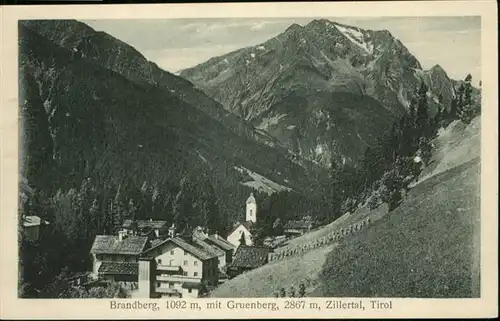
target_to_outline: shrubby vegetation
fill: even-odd
[[[437,134],[440,128],[447,127],[453,120],[459,120],[467,124],[476,116],[480,114],[480,97],[473,98],[472,76],[468,75],[459,85],[451,103],[449,111],[444,105],[441,95],[438,100],[438,108],[435,116],[431,116],[429,110],[428,88],[424,82],[421,83],[407,110],[378,141],[376,145],[366,148],[361,168],[355,169],[344,166],[338,162],[333,161],[330,174],[332,187],[331,206],[333,213],[343,212],[367,201],[367,205],[372,209],[384,202],[388,203],[390,212],[399,205],[410,182],[417,179],[423,167],[428,165],[431,158],[432,140]]]
[[[102,286],[90,287],[88,289],[82,286],[76,287],[72,287],[64,291],[60,294],[60,298],[128,298],[129,295],[125,289],[119,284],[114,282]]]

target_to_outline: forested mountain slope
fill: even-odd
[[[69,39],[79,39],[71,25],[57,31],[63,34],[61,46],[47,38],[54,21],[19,23],[19,59],[20,161],[22,214],[35,214],[51,222],[51,229],[55,236],[51,238],[53,254],[61,257],[49,259],[61,265],[83,270],[93,237],[97,234],[110,233],[126,218],[152,218],[166,220],[170,224],[175,221],[180,230],[189,226],[202,225],[223,234],[231,228],[233,223],[244,218],[244,201],[253,190],[262,201],[268,197],[267,193],[259,192],[261,181],[267,183],[265,192],[288,190],[299,200],[312,191],[319,191],[322,170],[313,166],[301,166],[289,158],[286,150],[272,147],[244,134],[240,135],[229,125],[197,105],[201,99],[211,101],[203,93],[197,92],[198,98],[182,98],[168,90],[170,83],[175,88],[188,82],[172,75],[163,79],[163,87],[141,80],[141,69],[135,74],[132,66],[117,67],[134,61],[135,54],[121,56],[114,64],[104,65],[101,60],[91,59],[81,54],[81,49],[68,46]],[[101,47],[107,48],[105,42],[93,47],[98,53]],[[306,200],[303,208],[312,208]]]

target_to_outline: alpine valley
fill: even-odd
[[[271,296],[275,288],[272,278],[289,286],[286,272],[288,261],[267,262],[269,250],[276,261],[339,239],[338,226],[342,227],[342,237],[374,221],[385,206],[388,213],[414,213],[421,196],[429,200],[428,216],[433,218],[447,196],[436,198],[433,182],[462,181],[452,175],[440,178],[454,163],[476,168],[480,158],[476,150],[479,128],[481,89],[472,87],[470,75],[464,80],[452,80],[439,64],[425,71],[415,56],[387,30],[366,30],[322,19],[303,25],[293,24],[277,36],[255,46],[243,48],[209,60],[175,75],[146,59],[138,50],[106,33],[75,20],[19,20],[19,75],[20,173],[19,226],[27,227],[26,216],[49,223],[48,234],[30,243],[20,236],[20,297],[60,297],[57,289],[51,288],[63,273],[100,272],[93,245],[114,247],[100,239],[123,241],[125,221],[160,222],[171,229],[168,240],[152,234],[138,236],[133,223],[127,225],[133,236],[147,238],[137,255],[178,236],[192,238],[192,230],[208,230],[216,243],[239,228],[247,230],[264,261],[246,280],[241,274],[247,267],[237,270],[235,280],[228,280],[225,269],[219,271],[227,279],[203,290],[216,296]],[[333,296],[339,293],[338,285],[328,282],[337,269],[321,266],[338,260],[323,247],[310,257],[316,273],[325,279],[322,284],[301,285],[301,292]],[[283,226],[308,225],[305,235],[288,237]],[[296,258],[293,273],[305,278],[312,273]],[[281,249],[266,247],[263,240],[276,238],[289,243]],[[449,233],[458,240],[455,248],[465,248],[473,236]],[[119,262],[137,279],[137,257],[135,261]],[[378,248],[377,237],[391,229],[379,226],[369,243]],[[453,295],[471,297],[467,281]],[[356,296],[371,286],[362,286],[360,292],[343,289],[346,294]],[[430,179],[417,187],[422,170]],[[251,229],[242,221],[250,215],[253,219]],[[411,239],[417,248],[427,237]],[[474,198],[472,183],[464,196]],[[414,295],[434,295],[425,289]],[[404,254],[406,236],[399,245]],[[442,266],[439,259],[432,261],[436,268]],[[454,275],[468,274],[466,267]],[[435,292],[446,298],[446,289]],[[393,294],[387,285],[387,291],[372,293]],[[419,224],[418,212],[411,217]],[[466,257],[463,266],[472,266]],[[443,235],[439,230],[428,235]],[[257,288],[259,281],[269,283]],[[449,149],[456,156],[445,155]],[[246,243],[243,249],[252,253]],[[107,266],[116,266],[112,259]]]

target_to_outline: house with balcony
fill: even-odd
[[[97,235],[90,251],[92,257],[93,265],[92,272],[93,276],[103,280],[110,280],[114,281],[137,282],[138,268],[138,257],[146,248],[148,244],[148,238],[141,236],[130,236],[122,231],[117,235]]]
[[[163,297],[197,297],[209,288],[218,285],[218,253],[211,247],[202,240],[194,238],[188,239],[184,239],[180,237],[171,237],[153,246],[140,255],[154,258],[156,265],[156,280],[155,291]]]

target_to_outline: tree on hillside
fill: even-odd
[[[417,99],[412,99],[410,103],[408,112],[404,114],[401,118],[399,122],[399,129],[401,137],[399,141],[400,141],[399,155],[406,156],[410,156],[417,150],[419,133],[416,127],[416,120],[417,114],[416,107],[418,103]]]
[[[458,88],[457,91],[457,100],[456,111],[456,115],[454,119],[459,119],[462,113],[463,100],[464,100],[465,85],[462,83],[461,83]]]
[[[240,245],[247,245],[246,242],[245,234],[243,233],[241,233],[241,236],[239,242]]]
[[[178,229],[179,233],[184,233],[188,231],[193,226],[192,219],[194,215],[193,200],[193,188],[190,180],[187,173],[184,172],[181,179],[180,183],[180,187],[179,191],[174,199],[173,208],[174,221]]]
[[[456,119],[458,114],[458,93],[454,91],[454,96],[452,99],[450,107],[450,112],[449,110],[448,116],[447,123],[449,123]]]
[[[305,295],[305,285],[302,281],[299,286],[298,297],[304,297]]]
[[[469,74],[465,78],[462,88],[461,93],[463,96],[461,103],[459,107],[459,112],[458,116],[465,124],[469,124],[473,118],[474,112],[474,108],[472,100],[472,86],[471,82],[473,77]]]
[[[342,185],[340,180],[341,166],[335,159],[332,159],[331,164],[330,171],[331,189],[330,196],[331,200],[330,203],[331,207],[330,208],[332,214],[336,216],[340,214],[341,207],[341,203],[343,199],[343,192]],[[320,218],[322,222],[320,223],[328,223],[328,217],[323,217],[322,219]]]
[[[386,188],[382,196],[382,200],[389,205],[389,211],[391,211],[398,207],[400,202],[402,198],[401,193],[403,186],[403,178],[400,174],[397,167],[387,173],[385,177],[384,182]]]
[[[277,218],[273,224],[272,227],[273,231],[273,235],[277,236],[282,235],[283,235],[284,231],[284,226],[283,221],[279,218]]]
[[[445,114],[444,116],[445,110],[443,107],[442,103],[439,103],[438,105],[438,109],[434,118],[433,123],[433,124],[437,130],[443,126],[443,121],[445,118]]]
[[[430,135],[429,127],[430,127],[429,119],[428,106],[427,98],[428,88],[424,82],[422,81],[419,88],[418,93],[418,101],[416,117],[416,127],[418,131],[418,134],[422,136],[426,136],[426,137]]]
[[[296,296],[295,289],[293,286],[290,288],[289,295],[292,299],[293,298]]]

